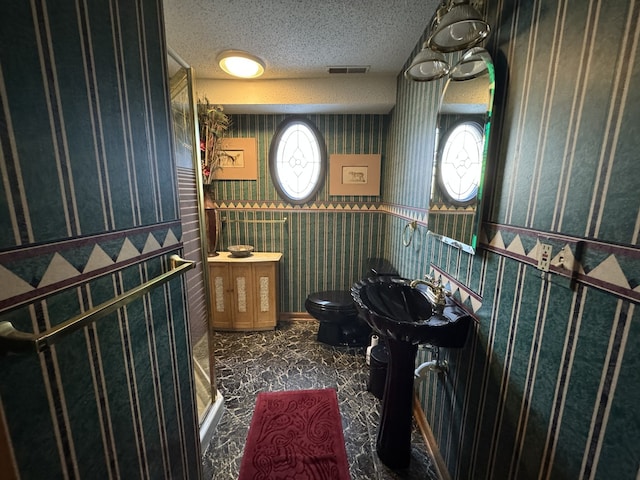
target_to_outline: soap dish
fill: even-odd
[[[247,257],[251,255],[254,249],[253,245],[233,245],[228,247],[228,251],[229,251],[231,256],[240,258],[243,257]]]

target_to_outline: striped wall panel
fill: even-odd
[[[447,376],[430,376],[416,389],[452,479],[598,478],[637,479],[640,474],[640,457],[633,447],[640,441],[640,414],[635,406],[640,390],[637,378],[640,332],[637,304],[640,276],[638,169],[633,167],[640,146],[638,98],[638,43],[640,35],[640,4],[633,0],[610,3],[587,0],[576,2],[546,0],[505,2],[497,0],[484,5],[493,30],[487,46],[496,63],[498,127],[493,138],[496,154],[490,169],[488,205],[479,252],[473,257],[430,238],[419,252],[403,245],[401,232],[409,219],[428,203],[428,184],[410,190],[418,171],[428,171],[430,167],[406,170],[406,152],[420,152],[434,143],[431,135],[440,84],[409,84],[400,77],[398,104],[391,117],[387,145],[384,204],[394,205],[387,220],[385,251],[403,275],[417,278],[430,271],[444,275],[454,285],[476,296],[475,315],[479,320],[463,349],[441,349],[441,356],[450,363]],[[552,243],[555,254],[566,243],[579,262],[575,276],[559,270],[543,276],[535,267],[537,241]],[[417,362],[429,360],[432,353],[420,349]],[[414,133],[423,127],[428,130],[422,137]]]
[[[153,0],[133,1],[78,1],[1,3],[0,8],[0,169],[3,180],[0,185],[0,321],[11,321],[19,330],[40,333],[169,270],[169,254],[181,253],[183,236],[179,214],[162,19],[161,2]],[[199,450],[186,305],[186,280],[178,277],[95,323],[65,337],[45,352],[0,357],[0,413],[7,427],[12,458],[20,478],[200,478]]]
[[[0,385],[0,396],[11,437],[14,454],[23,478],[65,476],[79,478],[115,478],[149,474],[153,479],[168,471],[176,478],[197,478],[190,449],[195,448],[192,380],[188,357],[188,333],[184,323],[175,320],[185,317],[183,280],[177,279],[93,325],[72,334],[44,353],[8,356],[2,359],[3,376]],[[164,258],[144,262],[5,314],[2,319],[10,321],[21,330],[39,332],[128,290],[168,269],[168,259]]]
[[[242,201],[253,200],[264,202],[275,202],[282,201],[277,194],[268,169],[268,154],[272,138],[279,124],[287,117],[283,115],[232,115],[229,137],[256,138],[258,154],[258,181],[218,181],[214,183],[213,193],[214,199],[218,202]],[[384,148],[385,115],[306,115],[318,128],[324,138],[328,157],[332,154],[383,154]],[[341,201],[345,202],[368,203],[378,200],[378,197],[347,196],[329,196],[329,169],[327,169],[324,184],[316,195],[315,202]],[[215,99],[211,98],[210,102],[215,103]]]
[[[286,117],[282,115],[232,115],[231,137],[257,138],[258,152],[258,181],[216,181],[211,193],[223,219],[220,250],[234,244],[252,244],[259,251],[275,251],[284,253],[281,267],[280,312],[304,312],[304,301],[309,293],[331,289],[346,289],[368,272],[369,265],[383,254],[384,234],[384,217],[379,210],[379,197],[357,196],[329,196],[329,168],[326,173],[323,186],[312,203],[296,207],[278,197],[268,170],[268,152],[272,138],[279,123]],[[386,117],[382,115],[308,115],[324,136],[328,154],[356,154],[383,153],[386,124]],[[264,224],[264,220],[276,222]]]
[[[280,268],[279,310],[283,312],[305,312],[304,301],[310,293],[327,290],[348,290],[354,282],[366,275],[372,267],[379,264],[385,238],[381,233],[384,227],[384,217],[376,211],[365,213],[321,209],[315,210],[305,209],[273,211],[265,210],[220,210],[223,217],[221,250],[232,244],[252,244],[259,251],[275,251],[283,253]]]

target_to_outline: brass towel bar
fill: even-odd
[[[48,349],[63,337],[115,311],[147,293],[151,290],[182,274],[195,266],[195,262],[185,260],[173,254],[170,258],[171,269],[147,282],[91,309],[38,334],[23,332],[15,329],[11,322],[0,322],[0,355],[29,351],[42,352]]]
[[[287,222],[287,217],[285,217],[281,219],[263,220],[243,219],[234,220],[230,220],[225,217],[223,217],[221,222],[228,223],[265,223],[270,224],[277,223],[281,223],[283,224]]]

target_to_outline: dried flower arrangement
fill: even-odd
[[[220,168],[222,147],[222,141],[231,124],[229,116],[224,113],[223,107],[219,105],[215,106],[210,105],[209,100],[205,97],[203,101],[198,100],[198,118],[200,137],[200,143],[201,163],[203,179],[203,183],[207,185],[212,184],[215,171]]]

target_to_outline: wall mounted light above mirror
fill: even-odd
[[[440,8],[436,11],[435,22],[432,21],[431,33],[427,43],[431,49],[442,52],[452,52],[464,50],[478,44],[488,36],[490,29],[488,23],[483,20],[479,12],[469,4],[469,0],[450,0],[442,4]]]
[[[469,0],[445,0],[438,8],[431,19],[428,38],[424,43],[420,52],[416,55],[404,74],[408,80],[421,81],[431,81],[439,79],[449,74],[450,66],[443,54],[465,50],[478,44],[488,36],[490,28],[476,9],[469,4]]]
[[[442,95],[438,116],[428,221],[429,233],[439,239],[471,254],[475,253],[480,225],[483,183],[486,164],[495,85],[495,77],[492,59],[486,49],[474,47],[463,55],[460,61],[452,69]]]
[[[445,59],[443,53],[432,50],[428,47],[427,42],[425,42],[422,49],[414,59],[411,64],[407,69],[404,74],[408,80],[421,81],[431,81],[439,79],[447,75],[450,70],[450,65]]]
[[[419,82],[427,82],[449,76],[441,98],[436,130],[428,223],[429,234],[466,252],[475,253],[480,224],[482,192],[488,145],[495,84],[495,76],[491,57],[486,49],[476,46],[489,36],[490,27],[470,0],[444,0],[434,13],[430,23],[427,40],[404,73],[406,79]],[[450,62],[443,53],[459,52],[467,49],[455,66],[450,69]]]

